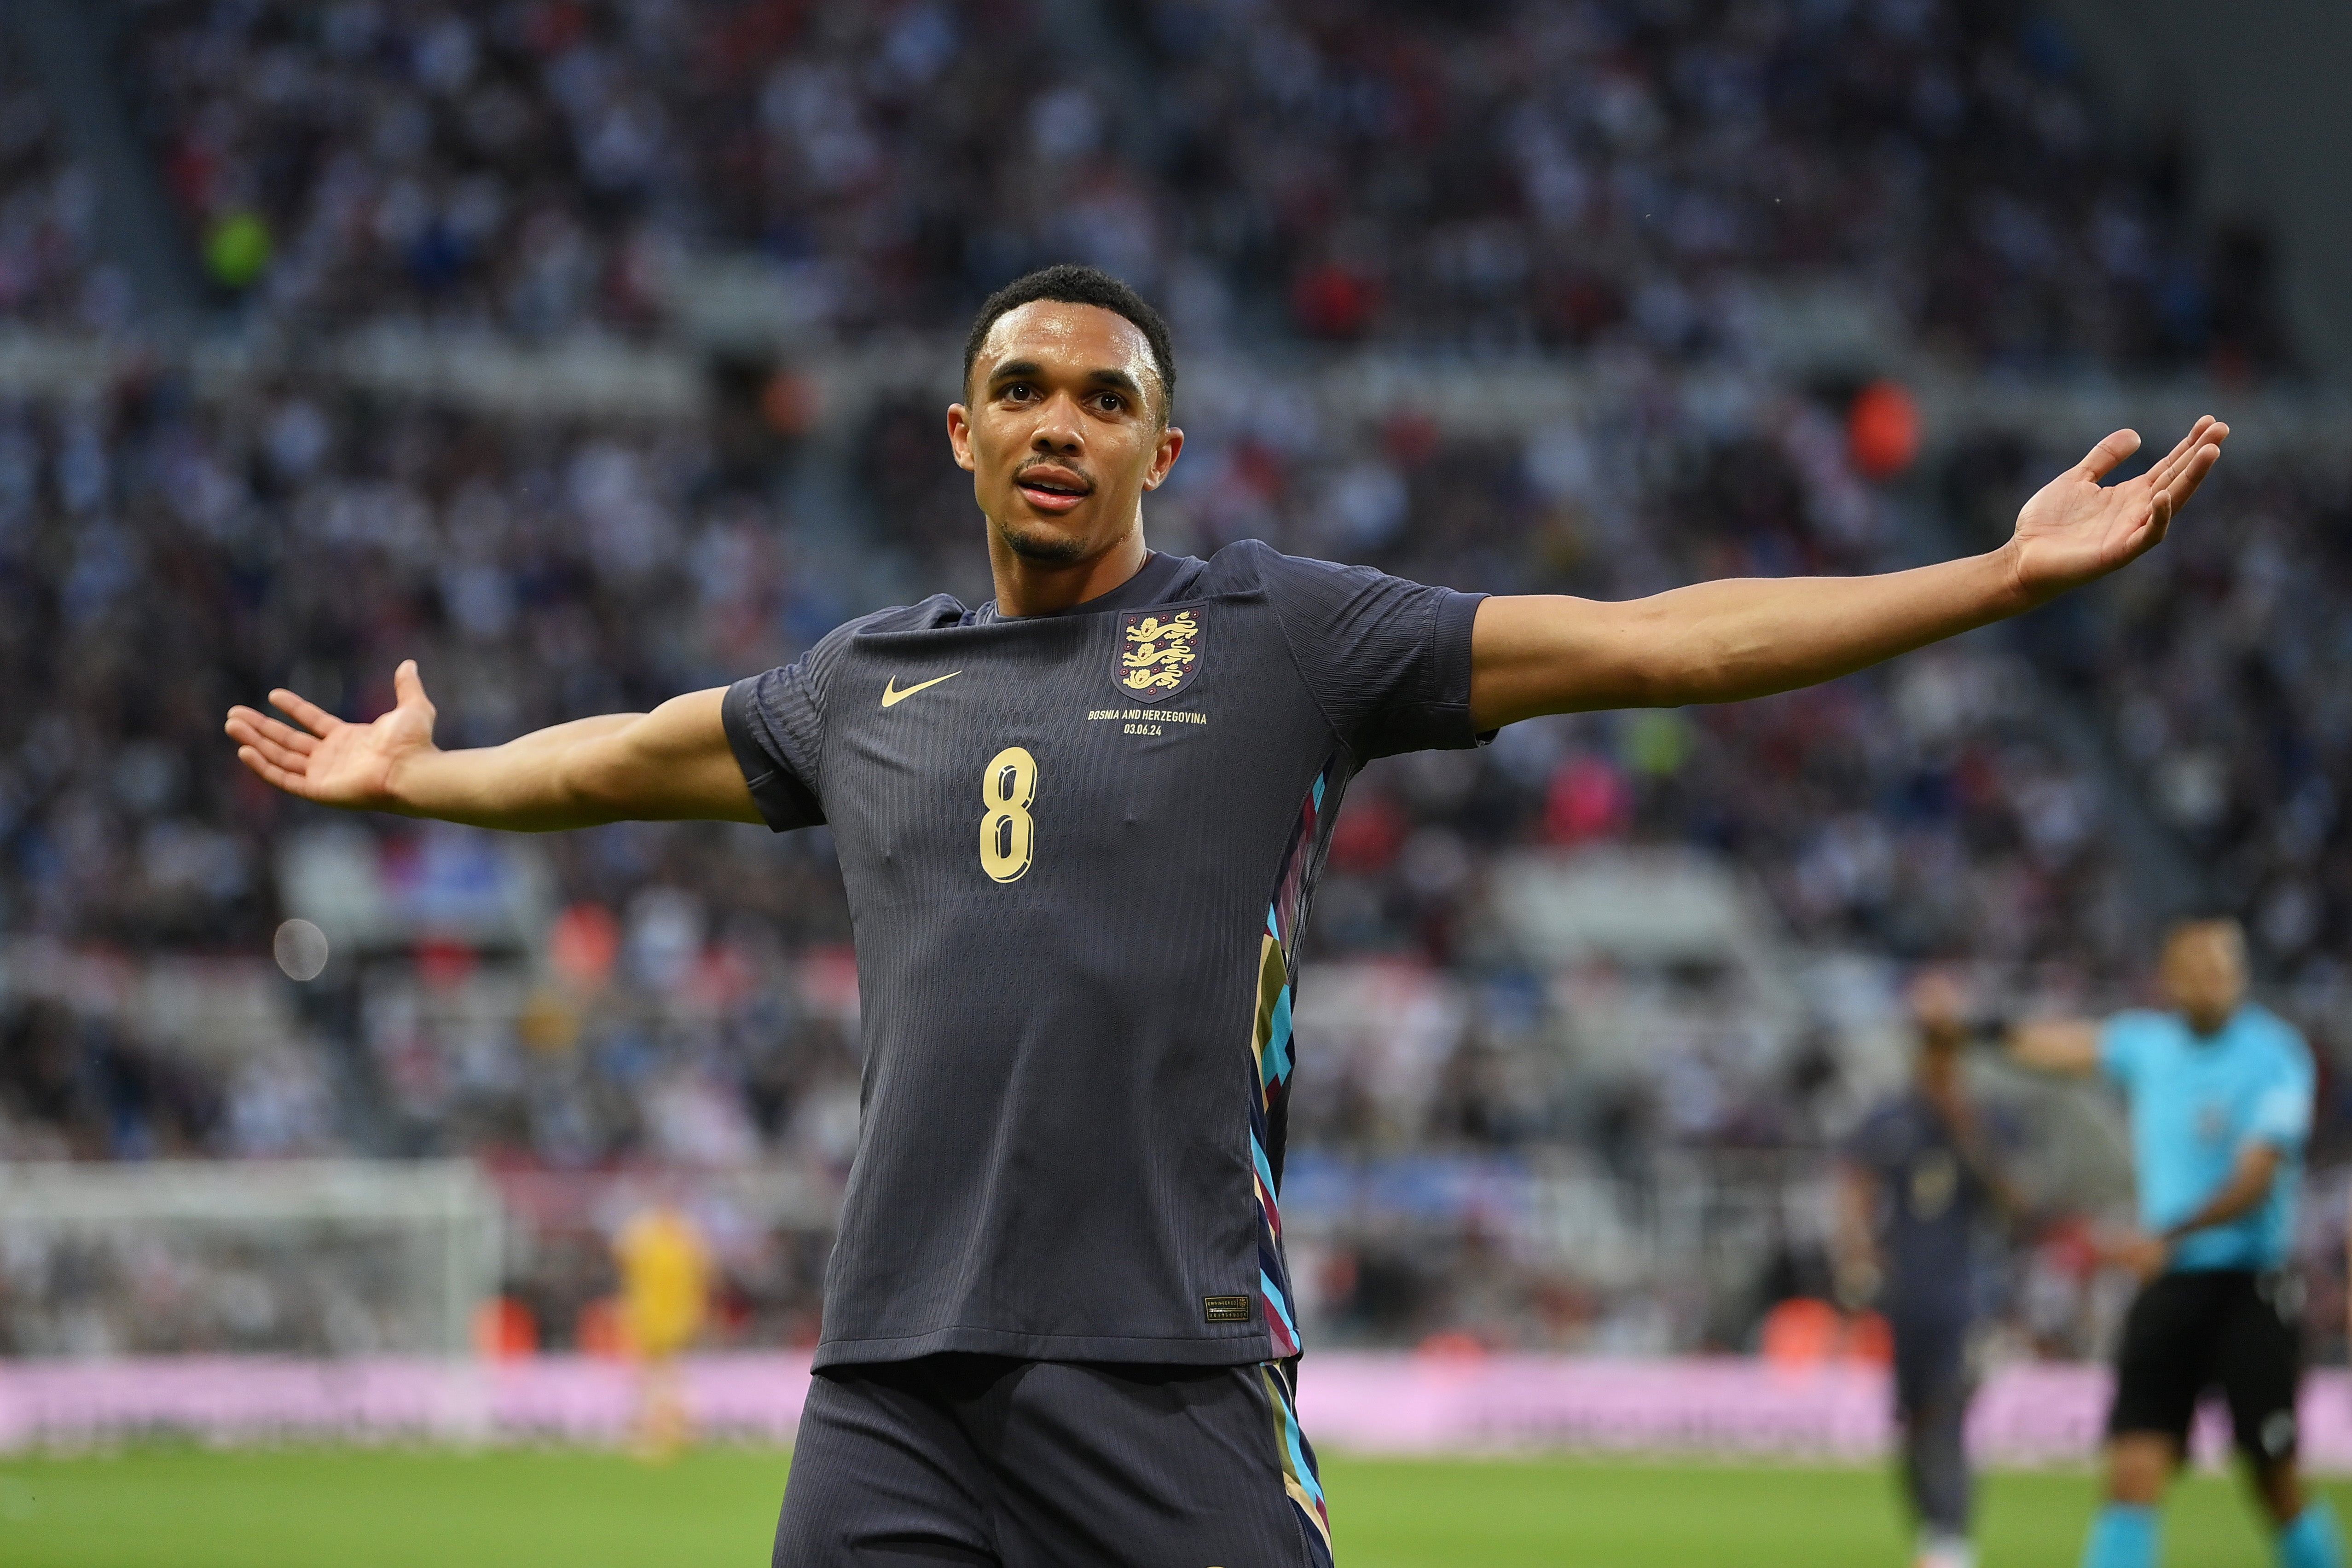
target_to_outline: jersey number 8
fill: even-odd
[[[985,767],[982,780],[982,802],[989,808],[980,823],[980,852],[982,865],[992,881],[1007,884],[1020,879],[1032,865],[1036,831],[1028,809],[1035,798],[1038,768],[1033,755],[1018,745],[1001,750]]]

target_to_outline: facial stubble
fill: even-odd
[[[1063,566],[1074,565],[1085,559],[1088,552],[1086,542],[1081,539],[1040,529],[1016,529],[1013,526],[1000,522],[995,525],[999,536],[1012,551],[1022,559],[1045,565]]]

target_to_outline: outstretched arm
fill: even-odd
[[[2090,1020],[2060,1019],[2031,1021],[2011,1025],[2002,1043],[2011,1062],[2027,1070],[2061,1076],[2088,1077],[2101,1068],[2099,1025]]]
[[[1480,604],[1473,637],[1472,717],[1482,729],[1548,713],[1741,700],[1822,682],[2026,610],[2117,569],[2154,546],[2216,461],[2229,428],[2208,416],[2145,476],[2110,486],[2099,483],[2141,444],[2136,432],[2117,431],[2026,503],[2010,542],[1987,555],[1891,574],[1845,579],[1726,579],[1616,604],[1557,596],[1499,597]]]
[[[290,724],[247,707],[233,707],[225,727],[246,767],[278,789],[322,804],[528,831],[577,828],[625,820],[712,820],[755,822],[762,821],[728,743],[720,716],[721,687],[675,697],[647,714],[604,715],[552,727],[493,747],[444,752],[431,741],[435,713],[412,660],[395,672],[396,706],[369,725],[346,723],[289,690],[272,691],[270,703],[295,720]]]

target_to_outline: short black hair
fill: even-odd
[[[1161,423],[1172,417],[1176,376],[1171,335],[1164,319],[1127,283],[1094,267],[1064,263],[1029,273],[1000,287],[986,299],[973,319],[963,351],[962,383],[968,395],[979,351],[992,328],[1002,316],[1026,304],[1042,300],[1095,306],[1121,316],[1142,332],[1150,350],[1161,388]]]

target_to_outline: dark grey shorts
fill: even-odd
[[[1215,1367],[1031,1362],[957,1354],[828,1370],[814,1377],[792,1462],[774,1550],[774,1568],[1038,1568],[1100,1564],[1134,1568],[1329,1568],[1328,1524],[1312,1452],[1297,1425],[1290,1385],[1279,1364]]]

